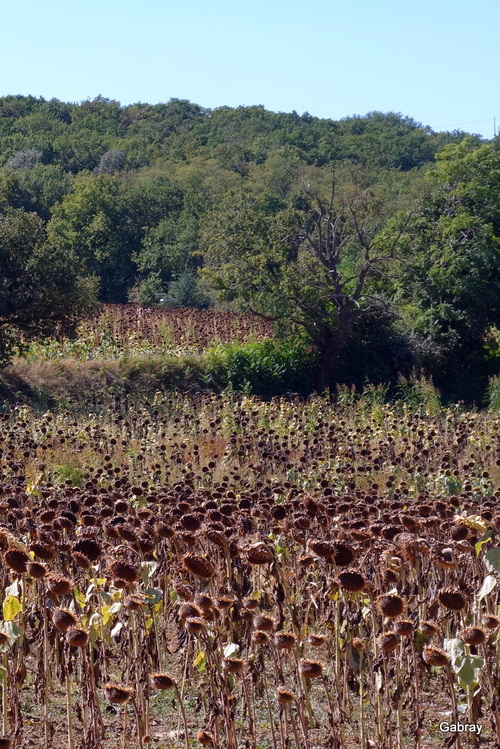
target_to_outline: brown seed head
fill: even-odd
[[[79,567],[83,569],[90,569],[92,563],[90,559],[85,554],[81,552],[76,551],[72,553],[72,557],[77,565]]]
[[[249,546],[246,551],[246,554],[248,562],[253,565],[263,565],[272,562],[273,556],[270,550],[262,543],[260,543]]]
[[[388,632],[380,635],[377,639],[380,649],[384,652],[390,652],[397,648],[400,642],[400,637],[397,633],[393,632]]]
[[[275,623],[274,619],[266,615],[259,614],[253,617],[253,625],[254,629],[266,632],[272,632],[275,627]]]
[[[317,556],[326,559],[331,559],[335,553],[335,549],[333,545],[329,542],[325,541],[321,539],[310,539],[307,544],[307,548]]]
[[[358,637],[354,637],[352,641],[352,645],[355,649],[359,651],[363,651],[366,650],[366,646],[362,639]]]
[[[201,728],[197,733],[196,738],[199,743],[203,746],[212,746],[215,740],[212,734],[208,732]]]
[[[133,690],[130,688],[114,684],[106,684],[104,688],[106,696],[109,702],[116,704],[125,704],[130,700],[133,695]]]
[[[221,596],[216,598],[215,603],[216,608],[221,611],[228,610],[234,604],[234,600],[228,596]]]
[[[193,553],[188,553],[183,558],[183,565],[189,572],[202,579],[208,580],[215,575],[215,570],[211,564],[205,559]]]
[[[494,630],[500,626],[500,617],[490,614],[485,614],[482,618],[482,623],[483,627],[489,630]]]
[[[252,611],[258,608],[258,601],[254,599],[250,598],[245,598],[243,601],[243,606],[247,609],[251,611]]]
[[[320,678],[323,673],[323,665],[319,662],[303,659],[301,659],[299,663],[299,670],[302,676],[307,679],[311,679]]]
[[[174,590],[177,594],[181,600],[188,601],[192,600],[194,596],[194,591],[192,586],[179,580],[174,580],[172,586]]]
[[[412,620],[407,619],[401,619],[394,622],[393,627],[394,632],[401,636],[410,636],[413,632],[414,628]]]
[[[55,555],[55,550],[50,546],[46,544],[39,542],[35,541],[30,545],[30,549],[36,556],[45,561],[49,561],[53,559]]]
[[[377,599],[378,605],[384,616],[391,618],[397,618],[403,613],[405,605],[404,599],[398,595],[390,594],[379,595]]]
[[[359,573],[353,570],[346,570],[339,573],[339,578],[340,586],[344,589],[350,592],[357,592],[363,590],[366,582],[364,577]]]
[[[102,552],[101,545],[93,538],[83,538],[75,543],[72,548],[72,552],[73,556],[77,553],[83,554],[88,559],[92,562],[96,562]]]
[[[283,705],[287,705],[291,704],[296,701],[296,697],[294,693],[290,690],[283,686],[278,686],[276,692],[276,697],[279,704]]]
[[[123,605],[126,610],[135,611],[140,610],[143,600],[141,596],[133,594],[125,597],[123,601]]]
[[[10,568],[20,574],[24,574],[27,569],[27,563],[30,561],[28,555],[20,549],[12,547],[5,552],[4,557],[5,564]]]
[[[178,609],[178,615],[181,621],[185,621],[189,617],[202,617],[202,611],[199,607],[192,603],[185,602],[180,605]]]
[[[154,687],[158,690],[173,690],[176,686],[176,681],[170,674],[162,672],[152,673],[151,677]]]
[[[82,628],[73,627],[66,630],[66,640],[70,646],[75,647],[85,647],[88,641],[88,631]]]
[[[139,572],[133,565],[126,561],[121,559],[115,559],[110,565],[111,576],[116,580],[121,580],[127,583],[133,583],[139,579]]]
[[[200,617],[187,617],[185,621],[185,628],[188,633],[193,634],[199,634],[204,630],[206,625],[204,619]]]
[[[303,568],[307,568],[313,565],[315,560],[313,556],[309,554],[307,554],[300,557],[299,556],[298,562],[299,566]]]
[[[352,547],[348,544],[342,541],[334,541],[332,545],[334,549],[333,560],[337,567],[346,567],[351,564],[354,559],[354,552]]]
[[[449,662],[449,658],[447,654],[442,650],[438,648],[432,647],[425,647],[423,651],[423,658],[425,662],[429,665],[437,667],[442,667],[447,666]]]
[[[278,649],[291,650],[294,646],[296,642],[296,638],[295,634],[288,632],[277,632],[274,637],[274,641]]]
[[[438,598],[441,604],[446,608],[453,611],[460,611],[466,608],[467,603],[467,599],[461,591],[447,588],[439,593]]]
[[[197,606],[203,611],[208,610],[212,610],[214,607],[214,603],[212,599],[209,595],[198,593],[195,597],[194,601],[196,606]]]
[[[68,609],[54,609],[52,616],[52,620],[56,629],[62,632],[66,632],[70,627],[76,627],[77,623],[77,619],[75,615]]]
[[[425,620],[425,621],[420,622],[419,627],[420,631],[425,635],[429,637],[435,636],[440,633],[440,629],[438,624],[432,621]]]
[[[458,637],[465,643],[469,645],[479,645],[485,642],[486,638],[486,634],[485,630],[479,627],[468,627],[459,633]]]
[[[265,631],[258,630],[252,633],[252,643],[256,645],[268,645],[270,641],[269,635]]]
[[[241,659],[237,658],[224,658],[222,662],[223,667],[226,672],[232,674],[238,674],[242,672],[245,665],[245,661]]]
[[[27,571],[30,576],[34,579],[40,579],[44,577],[48,572],[47,568],[42,563],[34,561],[27,562]]]
[[[54,573],[50,573],[44,578],[47,582],[47,586],[50,592],[55,595],[60,596],[68,594],[71,590],[73,584],[72,580],[60,575]]]

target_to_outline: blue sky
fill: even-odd
[[[141,0],[18,0],[2,6],[3,33],[0,48],[0,94],[30,94],[75,102],[101,95],[127,104],[139,101],[155,103],[177,97],[208,107],[260,104],[273,111],[307,111],[316,116],[335,119],[376,110],[401,112],[437,130],[458,128],[492,138],[495,115],[500,129],[498,58],[500,45],[500,2],[496,0],[421,0],[417,3],[391,0],[342,0],[252,0],[248,2],[219,0]]]

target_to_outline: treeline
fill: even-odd
[[[100,298],[107,302],[124,302],[129,297],[153,304],[163,297],[169,304],[208,305],[211,298],[198,290],[194,275],[200,264],[200,232],[204,217],[226,199],[228,193],[254,195],[279,207],[311,173],[330,169],[333,164],[350,163],[362,166],[374,181],[391,179],[392,172],[400,174],[425,168],[446,143],[460,140],[463,134],[435,133],[404,116],[374,112],[364,117],[351,117],[337,122],[304,115],[268,112],[261,106],[208,110],[181,99],[158,105],[138,104],[122,108],[118,102],[101,98],[76,104],[17,96],[0,98],[0,205],[36,213],[47,225],[51,243],[74,251],[100,283]]]
[[[284,333],[300,337],[319,352],[320,386],[341,380],[387,379],[421,368],[446,382],[466,354],[472,362],[471,386],[454,388],[458,394],[476,387],[478,371],[483,379],[496,368],[497,282],[500,278],[498,263],[500,164],[497,144],[459,132],[437,133],[400,114],[374,112],[337,121],[290,113],[272,113],[259,106],[208,110],[184,100],[126,106],[101,97],[78,104],[20,96],[0,98],[0,330],[0,359],[8,360],[17,327],[32,336],[69,328],[95,301],[206,307],[223,302],[230,308],[256,312],[274,320]]]

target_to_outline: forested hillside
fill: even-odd
[[[321,387],[340,381],[387,380],[421,367],[447,381],[466,351],[473,364],[472,379],[495,372],[495,326],[498,322],[500,157],[496,144],[460,132],[437,133],[400,114],[375,112],[334,121],[296,113],[273,113],[260,106],[208,110],[184,100],[126,106],[104,98],[74,104],[22,96],[0,98],[0,261],[3,276],[0,294],[0,356],[7,362],[18,329],[31,336],[72,328],[78,318],[92,308],[94,301],[204,307],[224,303],[228,309],[254,312],[276,322],[281,331],[313,344],[320,357],[318,380]]]

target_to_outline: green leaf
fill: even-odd
[[[500,548],[490,548],[484,558],[485,565],[489,572],[495,571],[500,572]]]
[[[480,590],[477,595],[478,600],[481,600],[493,590],[496,585],[496,578],[492,575],[487,575],[484,580]]]
[[[4,592],[6,597],[11,596],[19,597],[19,581],[15,580],[11,585],[6,587]]]
[[[140,575],[142,580],[146,584],[157,569],[158,563],[155,561],[147,561],[142,563]]]
[[[475,545],[475,547],[476,555],[479,556],[483,546],[487,541],[491,539],[492,535],[492,531],[490,530],[485,533],[478,541]]]
[[[484,665],[483,659],[476,656],[468,655],[459,657],[455,662],[454,669],[463,684],[468,685],[478,682],[478,673]]]
[[[4,681],[7,675],[7,670],[4,666],[0,666],[0,681]]]
[[[84,593],[82,592],[75,586],[73,590],[74,597],[80,608],[84,608],[86,601],[86,597]]]
[[[109,606],[103,606],[101,611],[102,615],[102,620],[104,627],[108,623],[112,616],[120,610],[122,606],[121,602],[116,602]]]
[[[19,638],[20,634],[20,630],[17,624],[12,621],[5,621],[3,626],[3,630],[9,638],[9,645],[11,645]]]
[[[455,666],[459,660],[463,655],[464,651],[464,643],[460,639],[456,638],[450,639],[444,639],[444,650],[449,654],[452,666],[456,670]]]
[[[107,578],[103,577],[104,578],[92,578],[90,579],[90,583],[99,587],[100,587],[106,583]]]
[[[163,598],[163,591],[159,588],[148,588],[144,593],[145,601],[148,605],[153,606],[161,602]]]
[[[12,621],[18,615],[22,608],[21,604],[19,600],[16,596],[9,595],[3,602],[3,617],[4,621]]]
[[[204,651],[198,651],[198,652],[193,662],[193,666],[197,669],[199,673],[203,673],[206,669],[206,656]]]

